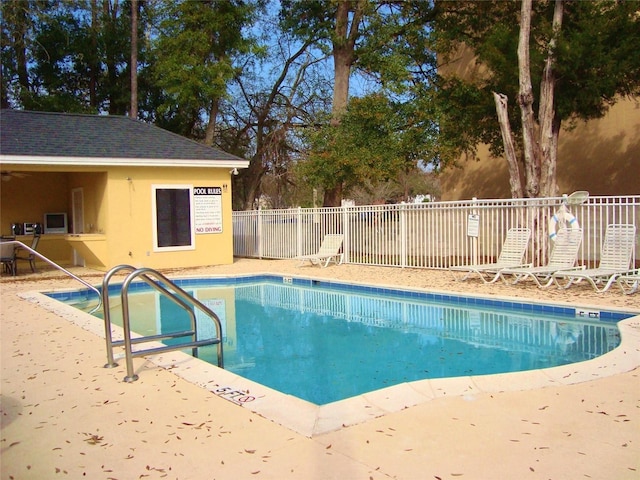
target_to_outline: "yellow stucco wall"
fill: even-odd
[[[11,223],[42,223],[46,212],[69,212],[68,183],[68,174],[60,172],[33,172],[20,168],[6,169],[23,171],[20,175],[13,176],[7,181],[0,182],[0,234],[4,236],[11,235]],[[48,235],[41,238],[38,248],[39,252],[59,263],[61,262],[67,264],[71,261],[72,255],[71,247],[66,243],[61,235]],[[27,245],[31,245],[32,237],[26,235],[15,238]]]
[[[557,181],[560,193],[569,193],[579,190],[589,191],[591,195],[623,195],[640,194],[640,183],[637,178],[640,167],[640,99],[624,99],[612,107],[605,118],[586,122],[581,122],[571,131],[562,131],[559,140],[557,172]],[[476,198],[511,198],[507,165],[505,158],[491,158],[485,145],[480,145],[478,149],[479,161],[460,161],[460,168],[452,168],[445,171],[440,175],[442,196],[441,200],[456,200]]]
[[[557,182],[560,194],[583,190],[589,191],[591,195],[621,195],[640,194],[640,183],[637,179],[640,168],[640,98],[621,98],[607,113],[605,117],[587,122],[578,122],[574,129],[567,130],[568,124],[564,124],[559,138],[557,172]],[[505,158],[491,158],[486,145],[478,145],[479,161],[459,159],[459,168],[453,167],[447,169],[440,174],[441,190],[441,200],[461,200],[474,198],[510,198],[509,175]],[[485,70],[482,65],[477,65],[472,51],[462,46],[439,68],[443,75],[481,80]]]
[[[230,172],[228,168],[122,167],[72,167],[2,165],[3,170],[29,173],[0,184],[0,234],[9,236],[13,222],[43,222],[44,212],[67,212],[72,233],[72,191],[79,188],[83,192],[83,226],[75,225],[75,232],[82,232],[85,236],[44,235],[39,250],[58,263],[69,265],[73,259],[72,246],[81,253],[87,266],[103,270],[122,263],[153,268],[174,268],[233,263],[233,246]],[[195,234],[195,246],[194,250],[168,251],[153,251],[153,230],[152,185],[222,187],[222,234]]]
[[[104,231],[108,238],[109,264],[114,265],[125,263],[138,267],[143,266],[153,268],[173,268],[233,263],[233,248],[231,194],[231,183],[228,169],[164,168],[111,168],[108,173],[108,186],[106,194],[106,210]],[[222,196],[223,233],[219,234],[207,234],[195,235],[195,250],[168,252],[158,252],[153,250],[152,209],[152,185],[210,186],[227,187]]]
[[[74,172],[69,174],[68,191],[80,188],[84,199],[83,225],[74,225],[70,226],[70,231],[86,233],[98,233],[106,223],[106,213],[105,208],[107,184],[108,177],[107,172]],[[70,195],[67,200],[69,204],[69,214],[71,215],[72,208]]]
[[[0,198],[1,202],[0,231],[2,235],[10,234],[11,223],[37,222],[43,223],[44,213],[51,212],[68,211],[69,201],[67,197],[68,183],[68,177],[65,173],[53,172],[43,172],[36,174],[32,172],[25,172],[11,177],[6,181],[0,182]],[[2,170],[10,170],[3,165]],[[16,167],[11,170],[24,170]]]

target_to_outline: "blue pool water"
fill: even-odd
[[[339,283],[266,276],[232,279],[201,279],[176,282],[218,314],[223,326],[225,368],[251,380],[320,405],[347,398],[374,390],[414,380],[523,371],[572,363],[594,358],[615,348],[620,340],[616,322],[633,314],[585,311],[579,308],[508,302],[487,299],[365,287]],[[130,296],[132,330],[145,335],[188,329],[189,317],[171,302],[142,287]],[[82,308],[95,306],[95,300],[87,300],[87,291],[73,295],[56,293],[49,295]],[[199,337],[213,336],[215,331],[209,318],[197,317]],[[118,292],[111,301],[113,323],[121,321],[120,300]],[[215,347],[202,347],[198,357],[216,364]]]

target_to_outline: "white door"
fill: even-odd
[[[83,196],[83,188],[76,188],[72,190],[72,234],[80,234],[84,233],[84,219]],[[74,249],[73,252],[73,265],[85,266],[84,258]]]

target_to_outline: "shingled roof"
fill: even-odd
[[[206,146],[168,131],[127,117],[9,110],[0,110],[0,159],[12,163],[36,164],[49,163],[61,164],[120,165],[165,165],[190,166],[247,167],[248,161],[217,149]]]

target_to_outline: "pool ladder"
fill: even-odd
[[[104,316],[106,346],[107,350],[107,363],[104,368],[111,368],[119,365],[114,361],[113,347],[124,346],[127,371],[124,381],[129,383],[138,380],[138,375],[134,373],[133,358],[148,355],[183,349],[191,347],[193,351],[193,355],[197,357],[197,348],[202,346],[217,345],[217,362],[219,367],[223,369],[222,330],[221,323],[217,315],[205,305],[157,271],[149,268],[138,268],[128,265],[119,265],[111,269],[105,276],[102,283],[102,304]],[[191,330],[131,338],[129,303],[128,299],[130,285],[135,279],[140,279],[186,311],[190,315],[191,325]],[[124,281],[121,288],[122,318],[124,335],[124,339],[115,341],[112,338],[109,298],[109,282],[114,275],[122,270],[131,272]],[[196,308],[213,320],[216,330],[216,338],[198,340],[196,318],[194,311]],[[133,350],[131,345],[173,338],[189,337],[192,339],[179,344]]]

